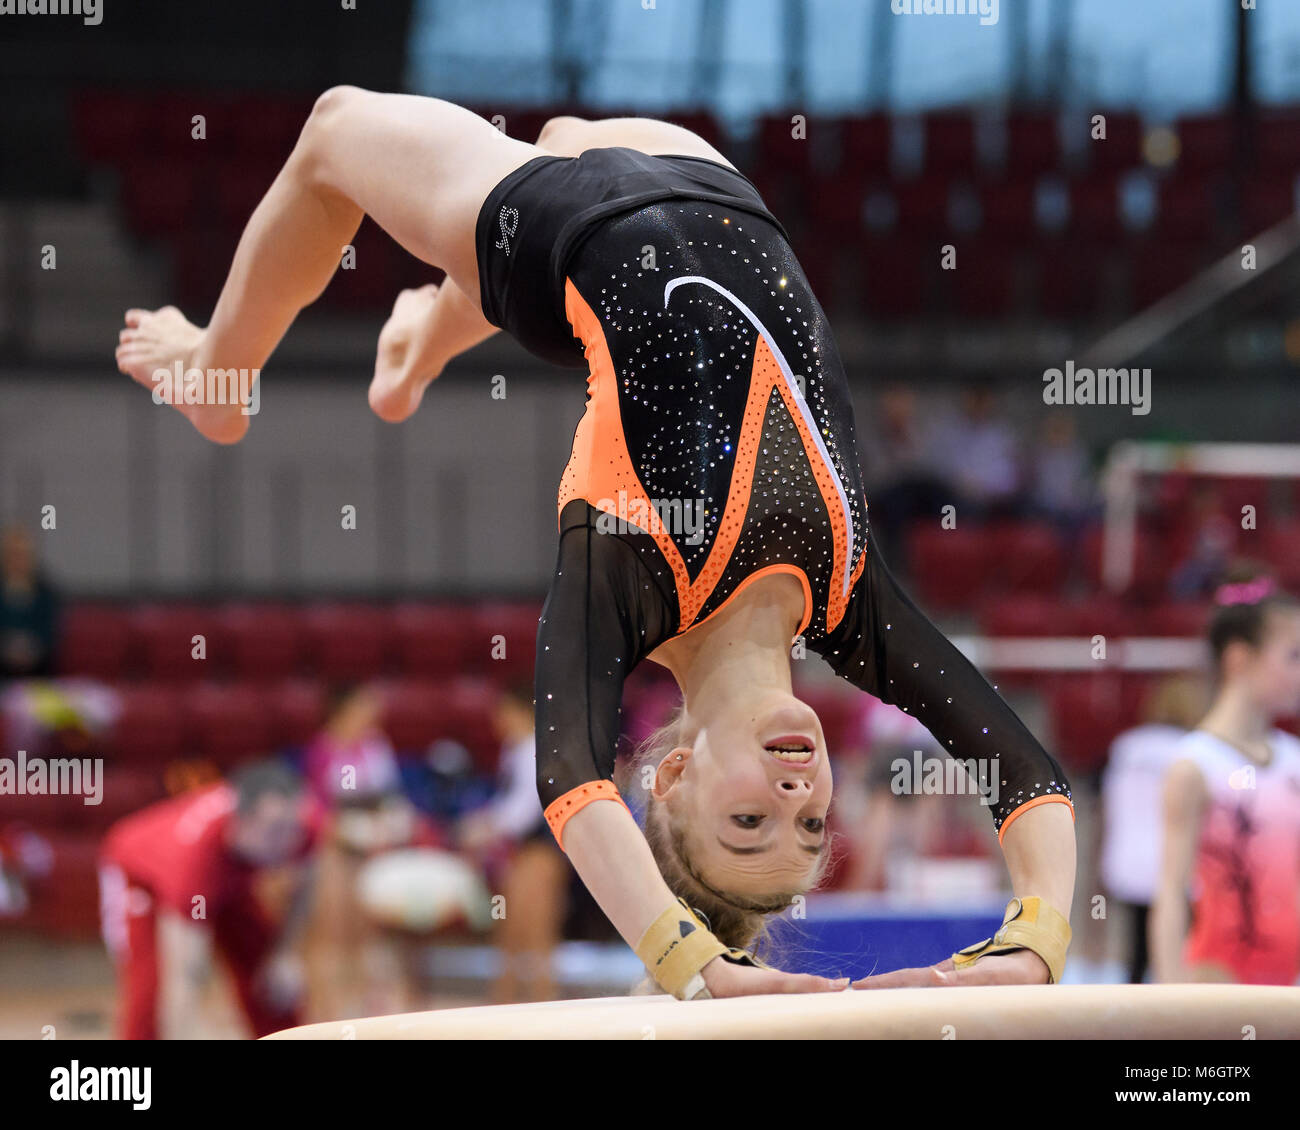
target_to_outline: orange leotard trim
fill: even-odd
[[[998,831],[998,839],[1000,845],[1007,830],[1020,815],[1037,806],[1047,803],[1063,803],[1069,806],[1072,822],[1075,818],[1075,812],[1072,802],[1068,797],[1058,794],[1050,794],[1037,797],[1025,803],[1012,812],[1002,824]]]
[[[748,397],[738,439],[731,483],[716,541],[699,576],[692,582],[680,551],[669,532],[661,527],[650,530],[674,575],[679,604],[681,632],[697,625],[698,616],[720,581],[739,540],[749,504],[767,404],[774,389],[782,398],[796,427],[831,520],[836,562],[830,583],[824,630],[831,631],[840,623],[848,604],[843,576],[848,552],[848,524],[833,489],[830,470],[817,454],[813,440],[765,340],[760,336],[756,345]],[[576,429],[571,455],[563,475],[557,501],[559,513],[573,498],[582,498],[598,509],[608,510],[610,501],[621,497],[644,506],[647,513],[654,511],[627,447],[620,415],[615,368],[600,320],[569,278],[565,280],[566,317],[583,344],[588,367],[588,408]],[[812,619],[812,593],[805,571],[797,565],[787,564],[766,570],[792,573],[800,578],[808,604],[800,634]],[[866,565],[863,553],[851,573],[849,591]],[[741,583],[712,615],[730,603],[743,587]]]
[[[585,806],[595,801],[604,800],[615,800],[631,813],[612,781],[604,779],[581,784],[556,798],[546,809],[544,815],[562,852],[564,848],[562,838],[563,829],[568,820]]]

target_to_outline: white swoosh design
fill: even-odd
[[[782,352],[772,336],[750,308],[731,292],[713,280],[703,276],[682,276],[668,282],[665,287],[664,302],[666,310],[672,290],[683,284],[694,283],[703,284],[724,296],[745,316],[764,340],[773,355],[831,477],[842,506],[847,528],[848,558],[844,571],[844,595],[848,593],[854,542],[854,534],[851,512],[845,491],[805,399],[793,377],[792,372]]]

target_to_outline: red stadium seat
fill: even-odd
[[[159,766],[190,753],[188,717],[183,712],[184,694],[178,690],[150,686],[125,688],[122,692],[122,710],[114,724],[107,743],[108,751],[115,761],[143,766]]]
[[[1015,266],[1013,258],[1000,243],[990,240],[955,239],[956,257],[956,270],[942,274],[952,284],[956,311],[962,317],[974,319],[1002,319],[1011,313],[1015,298]]]
[[[1220,178],[1212,175],[1195,175],[1184,174],[1163,180],[1159,187],[1158,210],[1153,231],[1159,239],[1180,240],[1195,242],[1209,240],[1215,231],[1221,202],[1219,198]]]
[[[215,614],[216,655],[210,652],[220,670],[240,678],[263,679],[288,677],[298,671],[303,656],[304,630],[297,611],[285,605],[233,604],[219,608]]]
[[[209,678],[220,665],[214,657],[214,629],[216,622],[211,608],[197,604],[139,605],[130,615],[130,629],[138,642],[144,676],[155,679],[183,681]],[[206,658],[195,658],[196,636],[203,636]]]
[[[406,679],[385,684],[383,727],[395,749],[404,753],[422,752],[435,740],[446,735],[448,710],[444,681]]]
[[[920,315],[926,305],[928,280],[938,263],[939,247],[938,242],[924,242],[903,238],[865,241],[862,245],[862,286],[866,311],[874,317],[889,319],[914,317]]]
[[[1212,608],[1207,604],[1195,602],[1168,602],[1149,609],[1144,616],[1143,631],[1147,634],[1159,637],[1179,637],[1190,638],[1204,636]]]
[[[793,136],[794,128],[790,114],[776,114],[760,118],[758,129],[758,156],[760,164],[770,169],[780,169],[805,175],[811,166],[810,142],[806,134],[802,138]]]
[[[214,301],[219,293],[238,241],[238,235],[235,231],[196,226],[173,235],[170,241],[174,262],[174,277],[178,295],[183,302],[205,305]]]
[[[498,681],[520,681],[531,682],[535,663],[540,604],[530,602],[520,603],[493,602],[474,607],[468,626],[468,635],[465,641],[465,657],[464,670],[470,673],[484,673]]]
[[[1042,237],[1037,224],[1036,204],[1037,182],[1032,179],[1016,179],[999,182],[988,182],[980,186],[979,195],[983,234],[1005,245],[1024,246],[1036,244]]]
[[[1113,173],[1103,172],[1069,182],[1069,234],[1081,240],[1112,244],[1122,239],[1125,234],[1120,212],[1119,181]]]
[[[1183,170],[1220,170],[1232,164],[1235,158],[1236,129],[1232,118],[1225,115],[1203,115],[1182,118],[1177,125],[1179,144],[1178,169]]]
[[[1117,735],[1136,721],[1141,685],[1112,671],[1092,674],[1072,675],[1058,681],[1049,698],[1055,738],[1055,752],[1067,773],[1092,772],[1100,769],[1105,762],[1110,745]]]
[[[388,309],[395,299],[402,270],[401,259],[406,253],[371,221],[366,219],[352,241],[354,252],[347,267],[340,265],[323,297],[333,307],[350,309]]]
[[[986,529],[992,552],[998,562],[1002,583],[1011,591],[1050,594],[1059,590],[1065,577],[1066,565],[1065,551],[1057,531],[1050,524],[1027,522],[994,523]]]
[[[863,209],[869,183],[867,178],[855,172],[839,172],[831,175],[810,177],[807,183],[808,198],[815,203],[816,229],[822,232],[833,229],[840,234],[839,238],[843,239],[843,231],[859,231],[863,226]]]
[[[312,110],[312,100],[296,97],[260,95],[238,99],[229,109],[226,116],[229,138],[216,139],[232,153],[244,159],[268,159],[275,169],[282,164],[292,150]]]
[[[267,688],[264,693],[273,734],[273,742],[277,749],[306,746],[322,727],[326,719],[326,691],[319,683],[308,680],[289,680]]]
[[[1068,608],[1061,600],[1045,595],[1031,594],[1013,595],[1001,594],[984,600],[980,605],[979,618],[981,629],[992,637],[1057,637],[1071,634],[1067,618]]]
[[[147,147],[156,124],[153,99],[147,94],[114,90],[83,90],[72,98],[74,129],[81,151],[91,162],[116,163],[126,155],[139,153]]]
[[[1267,174],[1293,176],[1300,171],[1300,115],[1292,109],[1263,112],[1258,118],[1255,127],[1255,143],[1258,160],[1261,167]]]
[[[396,604],[391,611],[394,651],[399,672],[406,677],[451,677],[462,669],[466,660],[466,641],[472,630],[473,610],[466,606],[413,603]]]
[[[945,174],[931,175],[909,182],[897,182],[891,187],[898,206],[898,228],[901,233],[935,238],[949,230],[948,216],[953,184]]]
[[[122,168],[121,202],[128,225],[137,235],[148,237],[169,236],[181,232],[192,225],[204,208],[204,187],[208,182],[205,167],[197,162],[178,161],[173,158],[134,156]]]
[[[270,187],[278,172],[277,166],[244,156],[237,161],[232,161],[228,167],[224,166],[213,182],[215,217],[226,231],[242,232],[253,212]]]
[[[1243,236],[1247,238],[1258,234],[1295,214],[1297,199],[1295,174],[1289,176],[1277,175],[1266,177],[1251,177],[1241,186],[1242,196],[1241,204]]]
[[[1088,117],[1088,150],[1091,160],[1091,167],[1096,170],[1120,171],[1134,168],[1140,165],[1142,160],[1142,129],[1138,115],[1126,112],[1096,111]],[[1092,139],[1091,118],[1096,114],[1104,115],[1106,135],[1104,139]]]
[[[445,736],[460,742],[469,749],[482,773],[491,775],[497,772],[500,750],[499,742],[493,726],[492,715],[500,694],[497,687],[486,681],[467,678],[455,681],[447,687],[447,715]]]
[[[946,174],[973,171],[976,163],[976,141],[974,120],[969,114],[950,112],[940,112],[927,115],[924,120],[925,140],[924,168],[930,173],[940,172]]]
[[[1142,609],[1119,597],[1107,595],[1096,595],[1084,600],[1071,602],[1062,608],[1062,626],[1066,634],[1089,638],[1100,635],[1106,637],[1107,641],[1140,635],[1143,629]]]
[[[454,740],[466,746],[483,773],[494,773],[499,754],[497,737],[493,727],[493,712],[501,694],[497,688],[483,680],[459,679],[450,681],[399,680],[385,685],[384,729],[396,749],[404,753],[422,752],[439,739]]]
[[[246,760],[268,757],[276,753],[275,728],[266,699],[257,686],[251,683],[202,684],[185,695],[184,705],[197,753],[225,772]]]
[[[379,676],[384,672],[389,655],[391,619],[381,610],[369,605],[330,604],[313,606],[304,611],[303,621],[309,648],[309,657],[318,675],[332,682],[360,682]]]
[[[907,531],[908,555],[915,588],[926,605],[949,610],[968,606],[989,589],[991,564],[989,541],[984,530],[967,528],[941,529],[931,522],[914,526]]]
[[[1163,592],[1169,569],[1169,562],[1161,539],[1150,531],[1139,528],[1135,536],[1135,551],[1132,575],[1132,584],[1139,593],[1156,591]],[[1084,536],[1082,550],[1089,580],[1096,589],[1102,586],[1103,545],[1104,531],[1099,527],[1089,530]]]
[[[1279,581],[1283,586],[1293,590],[1300,590],[1300,521],[1272,523],[1262,531],[1264,548],[1263,557],[1276,569]]]
[[[1032,176],[1056,169],[1060,165],[1061,153],[1058,119],[1052,114],[1012,113],[1006,120],[1006,136],[1005,169],[1014,176]]]
[[[129,632],[129,616],[125,610],[108,605],[76,604],[68,608],[62,618],[58,651],[59,672],[66,675],[82,675],[105,679],[120,679],[130,674],[134,659]]]
[[[841,122],[841,169],[851,171],[858,175],[876,176],[884,174],[891,163],[892,119],[883,113],[847,118]]]

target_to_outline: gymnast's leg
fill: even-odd
[[[620,118],[588,120],[570,116],[552,118],[545,124],[536,142],[538,148],[560,156],[577,156],[589,148],[622,147],[653,155],[679,155],[705,158],[734,168],[723,154],[692,131],[673,123],[647,118]]]
[[[149,388],[154,371],[181,361],[186,369],[261,369],[300,310],[320,296],[338,266],[341,254],[367,213],[411,254],[445,270],[460,299],[448,304],[444,328],[456,328],[457,340],[481,339],[491,332],[478,310],[474,230],[478,210],[490,189],[510,171],[541,153],[536,147],[508,138],[474,113],[442,100],[337,87],[319,98],[290,157],[248,222],[210,323],[204,330],[191,324],[172,306],[156,312],[129,310],[118,351],[118,367]],[[233,405],[194,405],[181,408],[205,437],[221,443],[237,442],[247,430],[248,417]],[[425,290],[423,301],[432,307],[434,296]]]

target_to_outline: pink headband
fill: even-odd
[[[1276,591],[1276,584],[1271,577],[1263,576],[1253,581],[1236,584],[1226,584],[1219,587],[1215,594],[1214,600],[1217,605],[1253,604]]]

